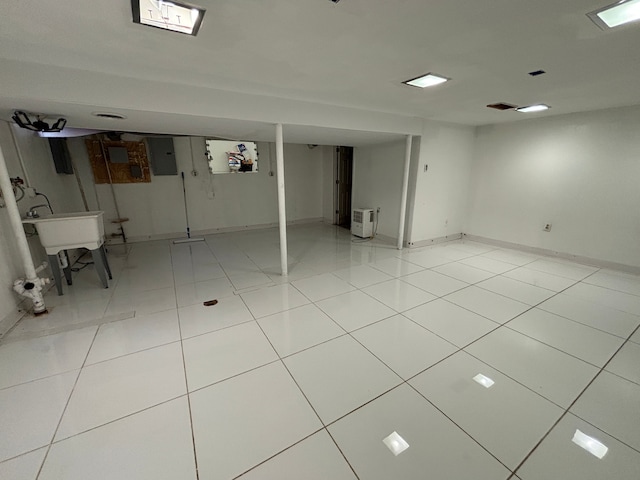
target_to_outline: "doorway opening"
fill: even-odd
[[[352,185],[353,167],[353,147],[347,147],[341,146],[336,148],[336,194],[334,203],[336,207],[335,213],[336,215],[335,221],[336,225],[349,229],[351,228]]]

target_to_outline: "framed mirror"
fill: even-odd
[[[242,142],[212,139],[205,139],[206,153],[210,173],[214,174],[241,173],[254,173],[258,171],[258,151],[256,143],[252,142]]]

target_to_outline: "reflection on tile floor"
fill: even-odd
[[[32,480],[105,478],[206,480],[221,479],[371,479],[456,478],[544,480],[551,478],[590,480],[603,478],[636,479],[640,466],[640,277],[463,240],[404,252],[378,242],[353,243],[347,230],[316,224],[289,228],[290,277],[279,276],[278,229],[211,235],[204,242],[174,245],[166,240],[111,247],[109,252],[114,278],[108,291],[99,287],[91,265],[77,273],[61,298],[51,291],[45,297],[52,312],[44,318],[24,317],[0,343],[0,479]],[[397,455],[382,441],[395,431],[410,447]],[[601,459],[587,449],[598,444],[607,451]],[[202,302],[214,299],[219,304],[205,307]],[[580,444],[576,431],[590,440]]]

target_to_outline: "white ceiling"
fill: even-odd
[[[610,0],[392,0],[342,0],[337,5],[328,0],[192,0],[208,10],[197,38],[132,24],[130,0],[89,1],[83,0],[13,0],[4,2],[0,23],[0,73],[21,65],[38,74],[27,83],[0,76],[0,113],[7,120],[10,110],[20,108],[68,116],[72,126],[174,133],[209,134],[236,137],[271,135],[272,128],[264,123],[270,116],[253,122],[251,112],[256,99],[298,101],[309,112],[329,106],[356,111],[361,118],[382,113],[408,119],[422,118],[468,125],[483,125],[532,118],[514,111],[500,112],[486,108],[487,104],[501,101],[521,105],[544,102],[553,108],[537,117],[640,104],[640,24],[602,32],[585,14],[607,4]],[[352,122],[353,128],[332,128],[330,122],[314,122],[310,112],[305,125],[324,127],[325,132],[304,127],[288,128],[300,143],[370,142],[375,139]],[[180,108],[154,108],[150,99],[147,105],[128,105],[130,119],[116,125],[90,116],[91,110],[128,109],[116,100],[119,93],[154,97],[161,103],[167,94],[166,85],[174,85],[183,102]],[[251,102],[237,101],[238,114],[198,113],[197,104],[204,91],[227,92],[236,96],[249,93]],[[400,82],[430,71],[452,78],[450,83],[424,90],[405,86]],[[69,89],[70,80],[97,73],[104,80]],[[408,129],[379,128],[379,141],[389,141]],[[527,72],[543,68],[548,74],[533,78]],[[108,91],[114,79],[118,78],[118,92]],[[76,92],[85,88],[86,98]]]

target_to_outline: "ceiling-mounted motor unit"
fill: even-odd
[[[351,233],[356,236],[363,238],[369,238],[373,236],[374,210],[372,209],[361,209],[354,209],[352,213]]]

